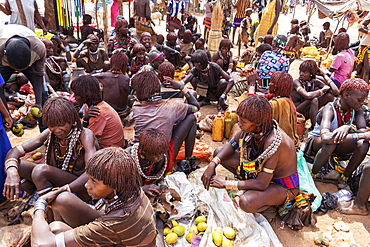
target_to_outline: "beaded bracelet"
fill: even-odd
[[[183,95],[187,98],[190,98],[191,97],[190,92],[187,92]]]
[[[225,181],[225,188],[229,190],[239,190],[238,187],[238,181]]]
[[[178,88],[181,90],[183,90],[185,87],[185,85],[182,85]]]
[[[234,149],[235,149],[239,148],[239,144],[236,142],[234,138],[232,138],[229,143],[230,143],[233,148]]]
[[[357,134],[352,134],[353,141],[357,141],[356,142],[360,140]]]
[[[44,210],[42,211],[46,212],[46,209],[48,204],[46,200],[42,199],[39,198],[35,203],[34,206],[34,213],[38,210]]]

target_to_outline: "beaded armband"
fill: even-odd
[[[236,142],[234,138],[232,138],[229,143],[230,143],[233,148],[235,149],[239,148],[239,144]]]
[[[357,141],[356,142],[360,140],[357,134],[352,134],[353,141]]]

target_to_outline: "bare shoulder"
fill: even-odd
[[[83,141],[94,141],[95,137],[94,133],[89,129],[87,128],[83,128],[82,133],[81,131],[80,139]]]

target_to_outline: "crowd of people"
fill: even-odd
[[[300,57],[301,48],[308,45],[310,29],[306,21],[291,20],[291,31],[287,35],[277,34],[278,19],[282,8],[281,0],[272,0],[267,3],[238,0],[235,7],[237,11],[231,39],[224,37],[219,44],[219,49],[212,54],[207,50],[214,3],[210,0],[205,4],[204,35],[196,32],[196,18],[189,13],[189,2],[174,0],[168,1],[167,35],[155,34],[149,0],[134,0],[135,15],[130,21],[118,15],[113,23],[114,29],[105,50],[102,45],[104,33],[90,26],[92,18],[85,14],[81,40],[71,39],[64,35],[53,35],[48,38],[39,38],[33,31],[34,24],[22,15],[16,18],[15,3],[8,1],[0,7],[3,12],[12,16],[9,23],[0,27],[0,111],[4,124],[0,126],[0,187],[5,200],[19,200],[23,191],[30,195],[29,203],[35,205],[31,241],[32,246],[90,246],[95,245],[156,246],[156,224],[153,209],[150,203],[167,189],[163,178],[178,169],[175,159],[184,144],[186,162],[191,163],[198,125],[197,113],[203,106],[216,104],[217,111],[224,113],[229,109],[228,98],[235,83],[233,73],[238,72],[245,76],[249,96],[237,105],[238,125],[239,130],[225,146],[217,148],[201,179],[206,190],[212,187],[242,192],[233,200],[236,206],[249,213],[260,213],[272,208],[283,217],[290,213],[292,203],[309,206],[309,201],[300,189],[299,166],[303,156],[313,161],[310,177],[325,176],[331,169],[339,172],[338,189],[349,189],[349,181],[356,170],[363,169],[355,199],[338,205],[343,214],[369,215],[367,201],[370,195],[368,189],[370,166],[366,164],[362,166],[369,148],[370,132],[366,132],[366,121],[363,108],[369,93],[368,25],[370,18],[363,21],[359,30],[362,36],[358,50],[352,50],[349,35],[343,29],[335,35],[330,29],[330,24],[325,21],[317,47],[333,53],[335,57],[329,69],[320,68],[315,60],[307,59],[299,65],[299,78],[294,79],[288,72],[293,61]],[[29,81],[32,85],[35,100],[31,113],[38,121],[40,132],[38,136],[12,148],[5,129],[18,133],[21,127],[11,115],[24,101],[24,87]],[[241,70],[232,49],[234,43],[248,47],[247,51],[255,53],[251,64]],[[297,115],[304,116],[310,123],[307,140],[297,135]],[[41,147],[45,147],[43,163],[37,163],[23,158]],[[235,175],[236,180],[226,180],[215,173],[219,164]],[[128,141],[124,134],[124,126],[134,122],[134,137]],[[70,77],[69,66],[72,62],[83,74]],[[46,32],[46,26],[36,10],[34,20]],[[258,21],[250,19],[255,7],[259,13]],[[174,74],[184,71],[181,81]],[[354,70],[358,71],[357,79],[352,76]],[[339,160],[349,161],[345,167]],[[236,43],[233,37],[238,29]]]

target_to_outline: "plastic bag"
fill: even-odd
[[[208,132],[212,132],[213,122],[214,117],[215,119],[215,115],[207,115],[206,117],[199,122],[199,127],[200,129]]]
[[[320,207],[322,199],[322,197],[320,193],[316,187],[311,175],[310,174],[305,158],[303,157],[303,153],[300,149],[297,153],[297,165],[299,177],[300,185],[300,189],[308,192],[309,193],[313,193],[316,197],[316,199],[312,202],[311,207],[313,211],[315,211]]]
[[[193,153],[192,155],[196,157],[198,159],[204,161],[210,161],[213,153],[213,150],[211,146],[202,142],[196,142],[193,149]],[[179,152],[176,158],[176,160],[184,160],[185,158],[185,148],[184,143],[181,147]]]

